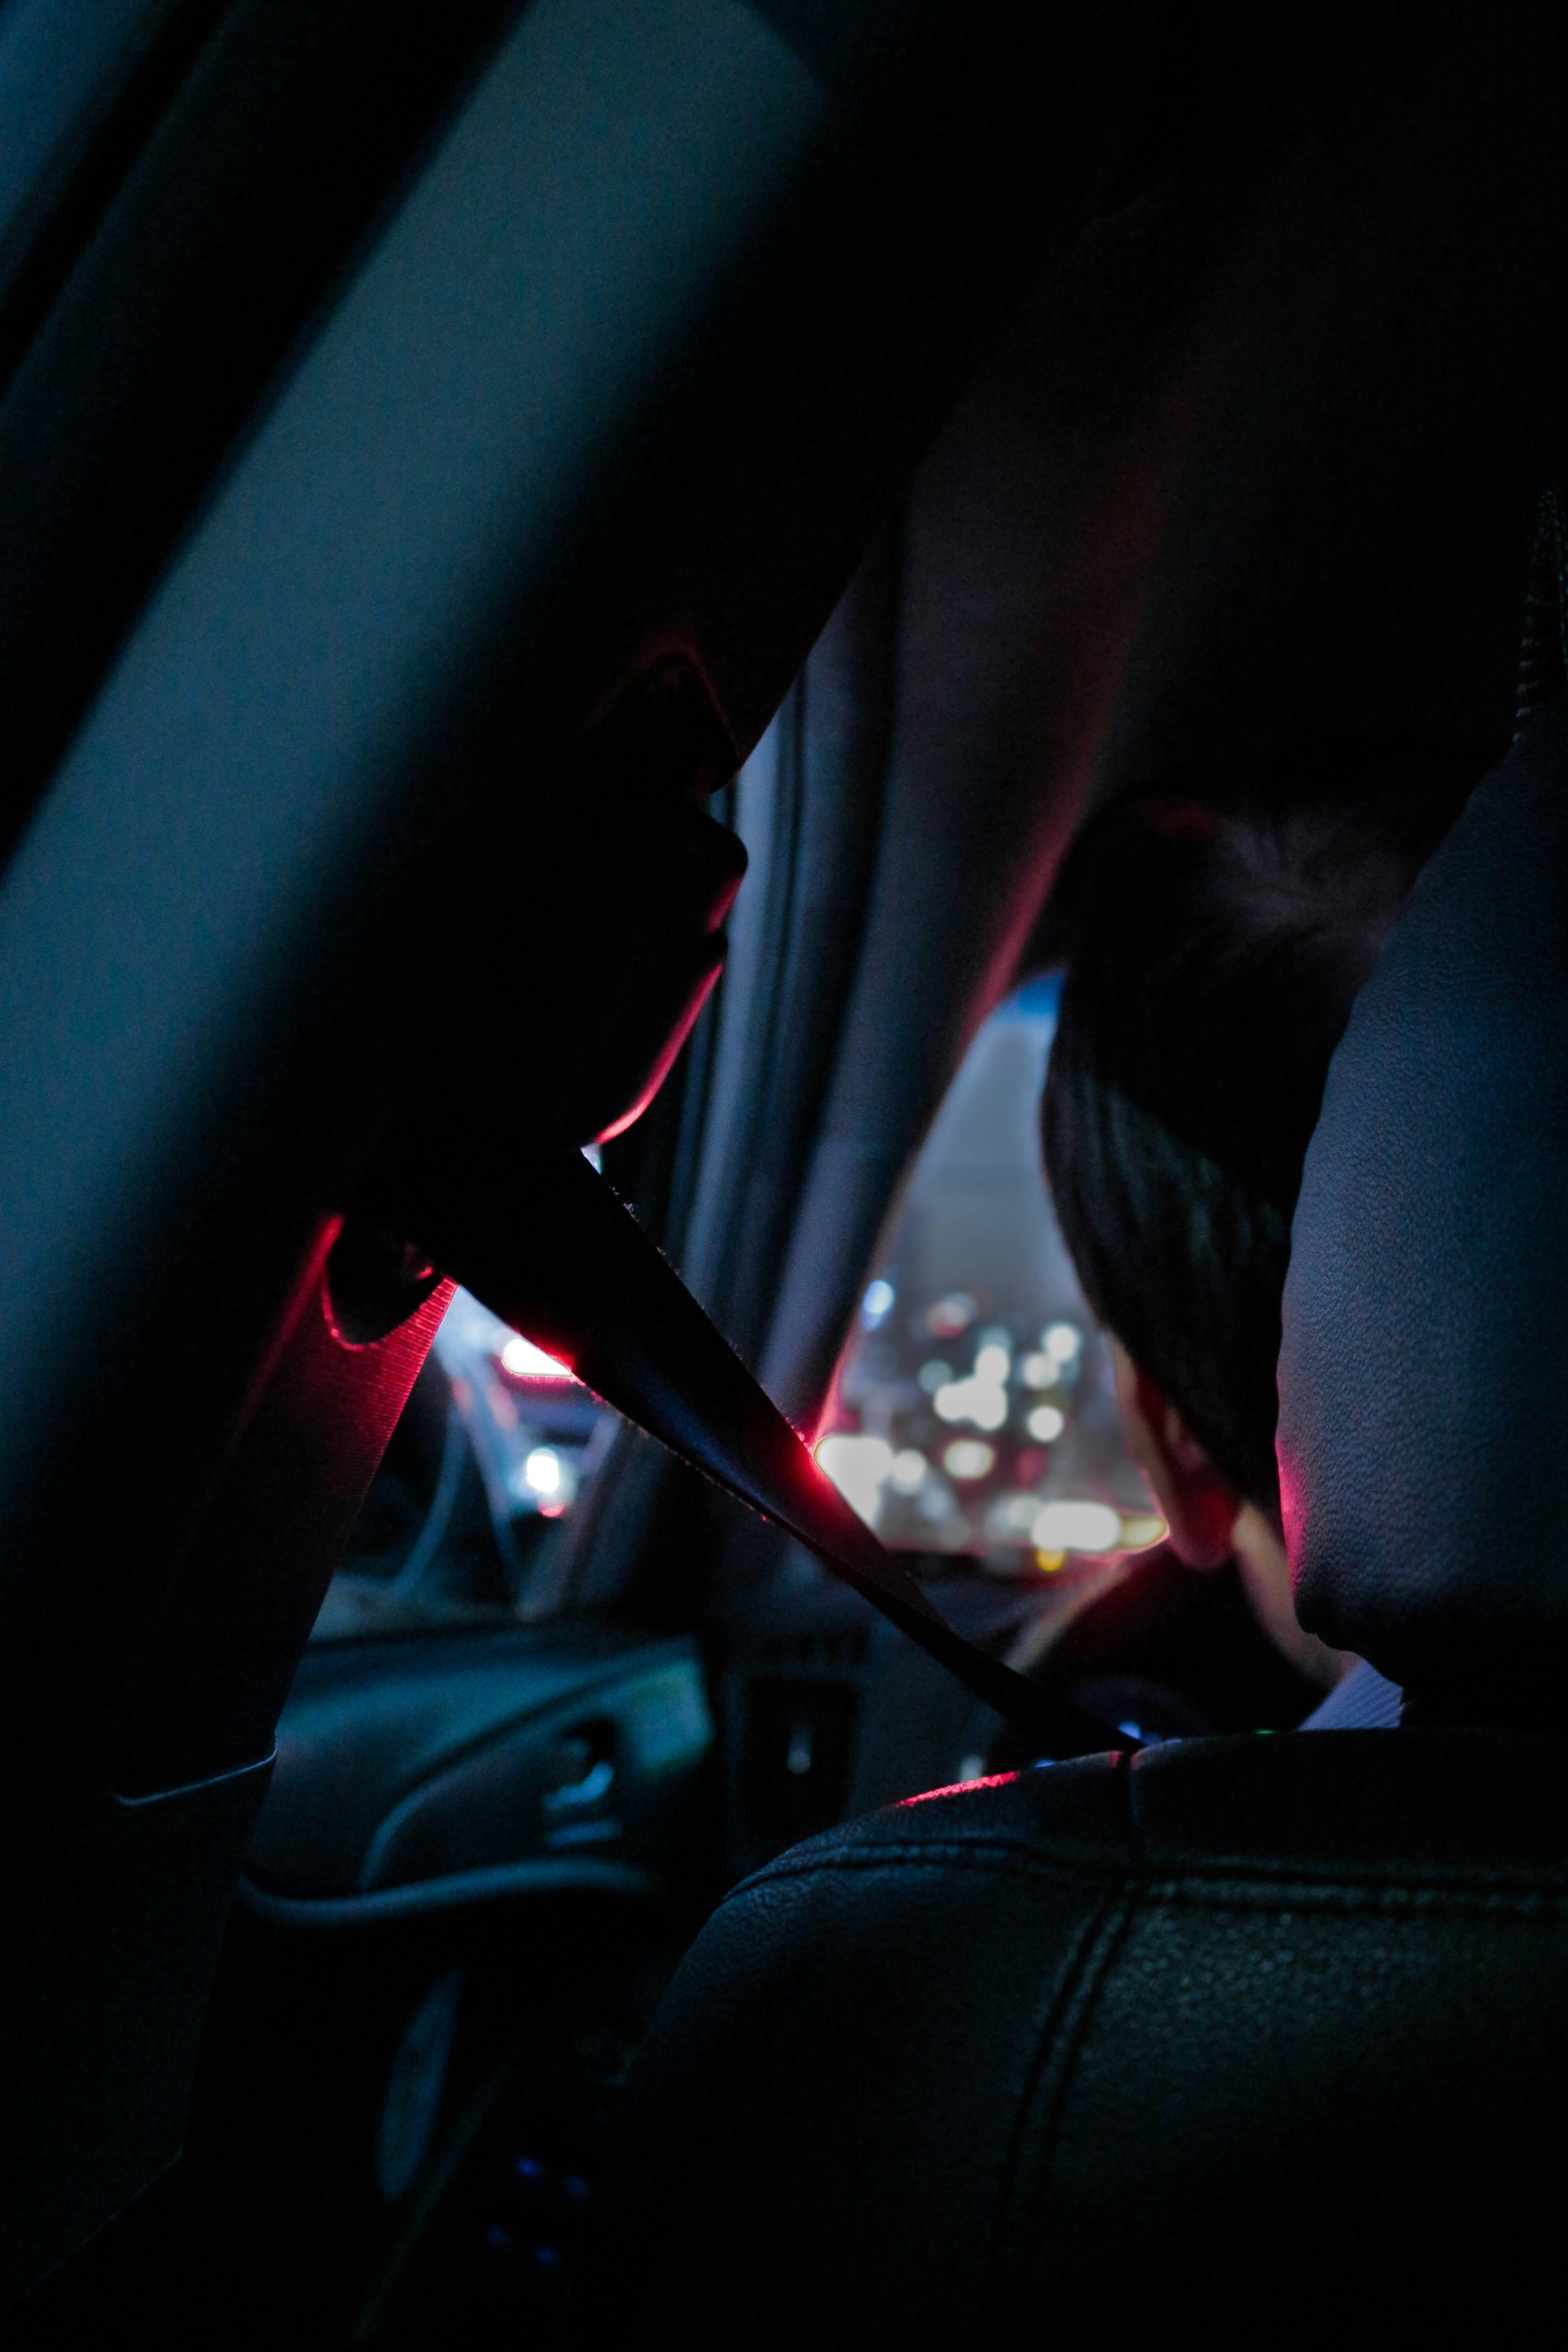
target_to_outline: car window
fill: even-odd
[[[1003,1576],[1035,1578],[1085,1559],[1125,1555],[1159,1542],[1165,1531],[1121,1435],[1108,1350],[1078,1285],[1048,1199],[1039,1157],[1038,1103],[1056,1018],[1058,982],[1035,982],[1005,1003],[980,1029],[918,1159],[863,1297],[857,1328],[840,1364],[816,1455],[823,1467],[886,1543],[900,1549],[972,1557]]]
[[[522,1577],[547,1533],[571,1513],[616,1420],[563,1366],[502,1323],[467,1292],[458,1289],[436,1339],[436,1353],[451,1386],[453,1402],[473,1451],[494,1523]]]
[[[444,1624],[500,1622],[538,1613],[552,1591],[561,1535],[605,1454],[619,1420],[567,1371],[459,1288],[455,1294],[318,1617],[312,1638],[318,1641]]]

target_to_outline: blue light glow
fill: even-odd
[[[895,1303],[895,1292],[892,1285],[887,1279],[879,1277],[868,1286],[862,1303],[861,1320],[866,1329],[875,1329],[883,1322]]]

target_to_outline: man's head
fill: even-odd
[[[1115,1339],[1123,1417],[1173,1525],[1173,1541],[1194,1567],[1219,1564],[1243,1504],[1278,1524],[1276,1368],[1291,1216],[1331,1054],[1399,904],[1488,762],[1469,749],[1431,740],[1303,740],[1245,766],[1182,776],[1123,794],[1090,819],[1073,846],[1052,897],[1046,942],[1066,974],[1042,1112],[1046,1165],[1060,1223],[1087,1296]]]

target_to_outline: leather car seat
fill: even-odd
[[[1542,1700],[1568,1625],[1563,1570],[1568,1255],[1556,1244],[1568,1183],[1568,723],[1561,701],[1542,710],[1426,871],[1358,1004],[1333,1068],[1299,1211],[1282,1372],[1281,1455],[1304,1620],[1331,1641],[1359,1649],[1414,1695],[1402,1728],[1205,1739],[1059,1765],[914,1800],[795,1848],[730,1895],[682,1966],[634,2072],[580,2322],[583,2338],[709,2346],[1120,2344],[1491,2339],[1540,2323],[1558,2292],[1561,2179],[1568,2134],[1568,1752]]]

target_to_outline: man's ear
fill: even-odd
[[[1185,1565],[1197,1570],[1221,1568],[1232,1556],[1234,1529],[1243,1499],[1236,1486],[1214,1464],[1160,1387],[1136,1365],[1115,1337],[1108,1335],[1115,1372],[1119,1405],[1129,1448],[1145,1474],[1168,1528],[1172,1548]]]

